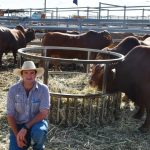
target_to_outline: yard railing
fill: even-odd
[[[141,34],[150,32],[149,28],[150,26],[150,17],[149,13],[150,9],[150,6],[121,6],[103,3],[99,3],[99,7],[86,7],[64,8],[56,8],[36,9],[32,9],[6,10],[0,10],[4,12],[4,16],[0,16],[0,24],[12,28],[19,24],[21,24],[26,27],[30,27],[34,29],[40,29],[53,30],[57,29],[66,30],[76,30],[82,32],[89,30],[98,30],[96,31],[107,30],[113,32],[126,32],[141,33]],[[42,16],[43,12],[45,14],[44,19]],[[36,14],[38,15],[36,16],[32,16]]]

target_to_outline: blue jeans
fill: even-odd
[[[33,125],[32,127],[28,132],[26,136],[27,144],[27,146],[23,148],[19,148],[17,145],[16,138],[12,130],[10,130],[10,139],[9,150],[26,150],[30,147],[28,146],[32,146],[33,150],[43,150],[44,148],[44,142],[45,142],[48,129],[48,124],[46,120],[42,120],[44,121],[41,121]],[[23,126],[25,124],[18,124],[17,127],[19,131]]]

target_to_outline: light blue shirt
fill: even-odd
[[[23,86],[22,81],[19,81],[19,82],[11,86],[8,92],[7,101],[7,115],[10,115],[15,117],[16,121],[18,124],[25,123],[29,121],[37,115],[41,110],[50,108],[50,97],[49,90],[47,86],[47,85],[41,83],[36,81],[34,86],[33,87],[30,91],[28,97],[27,96],[26,92]]]

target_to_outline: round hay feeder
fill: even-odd
[[[119,93],[107,94],[106,92],[107,80],[107,75],[108,65],[116,63],[123,60],[124,56],[120,54],[106,51],[101,51],[93,49],[74,48],[66,47],[49,46],[43,47],[41,46],[39,47],[23,48],[18,50],[19,56],[19,66],[21,66],[23,58],[29,59],[34,61],[38,61],[38,62],[42,60],[44,63],[45,73],[43,78],[43,82],[48,85],[49,85],[49,78],[56,75],[62,76],[70,74],[74,75],[75,74],[81,74],[81,72],[63,72],[49,71],[49,63],[53,60],[57,59],[61,62],[70,62],[87,64],[104,64],[105,68],[105,72],[103,80],[103,90],[99,92],[95,92],[91,91],[86,93],[70,93],[62,91],[63,90],[54,91],[50,89],[51,101],[51,106],[50,110],[49,119],[51,123],[56,124],[68,126],[77,125],[81,125],[85,126],[93,124],[103,124],[114,121],[118,116],[118,112],[120,111],[120,104],[121,94]],[[86,53],[94,52],[98,52],[102,53],[106,55],[109,55],[114,58],[107,60],[86,60],[70,59],[58,58],[46,57],[46,52],[50,49],[61,49],[61,50],[65,49],[69,50],[70,49],[82,51],[81,50],[88,52]],[[88,72],[83,74],[88,77]],[[52,85],[50,86],[56,86],[56,84]]]

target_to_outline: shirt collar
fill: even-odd
[[[37,81],[35,81],[35,83],[32,89],[33,90],[34,90],[39,88],[39,85]],[[19,83],[20,88],[24,88],[22,83],[23,81],[24,80],[20,80]]]

